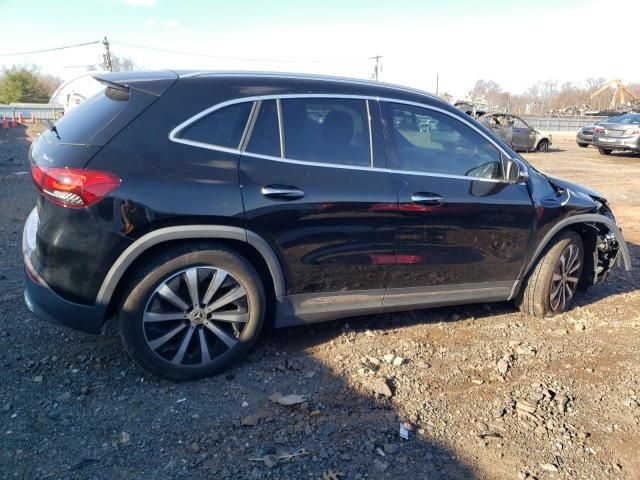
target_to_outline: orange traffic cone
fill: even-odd
[[[17,126],[16,119],[15,121],[15,117],[12,113],[11,128],[16,128]]]
[[[2,128],[5,129],[9,128],[7,119],[5,115],[3,115],[3,119]]]
[[[22,112],[21,114],[20,112],[18,121],[20,124],[24,124],[24,120]]]
[[[31,124],[35,124],[35,116],[33,112],[31,114]]]

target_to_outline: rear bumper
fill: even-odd
[[[105,314],[104,308],[93,306],[88,306],[75,303],[62,299],[49,288],[39,284],[34,281],[25,266],[25,285],[24,296],[27,307],[38,319],[54,324],[64,326],[88,333],[96,334],[100,332]]]
[[[580,133],[579,132],[576,136],[576,142],[580,144],[593,144],[593,137],[591,136],[587,136]]]
[[[39,219],[35,208],[29,216],[25,224],[22,246],[25,269],[25,285],[24,296],[27,307],[33,312],[36,317],[47,322],[68,327],[88,333],[99,333],[103,324],[106,311],[105,307],[78,304],[62,298],[51,289],[33,267],[31,256],[34,250]]]
[[[640,136],[633,136],[631,137],[594,137],[593,145],[602,148],[606,148],[614,150],[625,150],[640,151]]]

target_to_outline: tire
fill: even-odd
[[[579,235],[572,231],[565,231],[557,236],[551,245],[547,247],[526,279],[516,300],[516,306],[524,313],[542,318],[560,314],[568,310],[575,295],[581,276],[584,263],[584,249],[582,241]],[[568,266],[567,273],[563,271],[563,265]],[[559,274],[562,279],[557,279]]]
[[[549,148],[549,144],[548,140],[544,139],[542,139],[538,144],[536,150],[539,152],[547,152]]]
[[[578,146],[582,148],[587,148],[589,145],[590,144],[582,143],[578,143]]]
[[[611,149],[599,148],[599,153],[602,155],[611,155],[612,151]]]
[[[138,364],[158,376],[175,380],[197,379],[218,373],[243,358],[258,337],[264,322],[266,307],[265,291],[259,275],[247,260],[234,251],[222,246],[201,245],[177,247],[163,252],[155,257],[134,274],[119,315],[120,333],[126,350]]]

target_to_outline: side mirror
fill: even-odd
[[[513,158],[509,158],[507,162],[507,166],[506,179],[510,182],[519,184],[528,182],[529,175],[527,166],[523,163]]]

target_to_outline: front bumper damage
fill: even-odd
[[[595,244],[592,253],[592,261],[587,263],[592,269],[590,280],[591,285],[597,284],[605,280],[612,269],[621,260],[621,246],[614,233],[607,228],[593,224],[588,225],[595,230]],[[631,269],[629,264],[627,271]],[[626,249],[624,240],[622,241]]]

